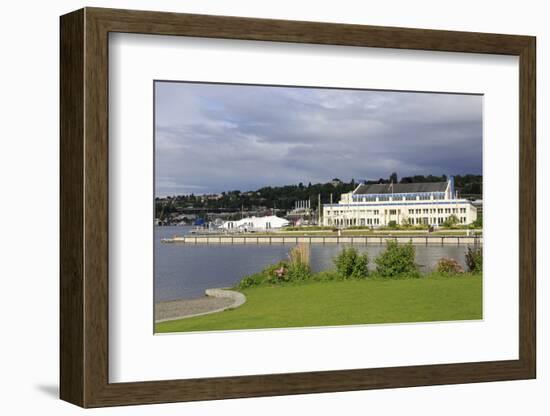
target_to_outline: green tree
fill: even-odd
[[[338,256],[334,260],[338,275],[344,279],[353,278],[358,279],[367,277],[369,272],[368,269],[368,263],[369,261],[367,253],[360,255],[355,247],[344,247]]]
[[[448,217],[447,217],[443,223],[443,226],[447,228],[451,228],[455,226],[460,223],[460,221],[458,217],[455,215],[453,214]]]
[[[417,264],[415,262],[415,248],[411,243],[400,245],[394,240],[387,240],[386,244],[386,248],[375,260],[377,273],[382,277],[389,278],[412,277],[420,277]]]

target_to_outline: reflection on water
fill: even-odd
[[[202,245],[162,244],[159,239],[185,234],[191,229],[187,227],[155,227],[155,275],[154,279],[155,301],[161,301],[204,296],[204,290],[208,288],[232,286],[245,276],[259,271],[267,265],[286,259],[291,245]],[[464,268],[465,245],[416,245],[416,261],[424,271],[431,270],[442,256],[456,259]],[[314,272],[333,268],[332,260],[341,250],[344,245],[329,244],[325,245],[312,244],[310,252],[311,267]],[[371,262],[385,246],[381,245],[355,245],[359,252],[368,251]]]

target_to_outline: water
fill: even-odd
[[[188,234],[192,227],[155,227],[155,301],[161,301],[200,297],[207,288],[222,287],[231,287],[245,276],[260,271],[266,266],[287,258],[291,244],[269,245],[194,245],[161,243],[160,239]],[[416,245],[416,261],[423,271],[432,270],[441,257],[455,258],[464,268],[465,245]],[[311,244],[310,249],[310,257],[311,267],[314,272],[334,268],[332,260],[341,250],[344,245],[329,244],[325,245]],[[355,245],[359,252],[368,251],[371,260],[384,249],[384,245]]]

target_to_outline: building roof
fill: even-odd
[[[385,184],[360,184],[353,193],[356,195],[375,194],[408,193],[420,193],[443,192],[447,189],[448,182],[428,182],[424,183],[405,183]]]

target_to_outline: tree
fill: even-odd
[[[455,215],[453,214],[448,217],[447,217],[443,223],[443,226],[447,228],[450,228],[458,224],[460,221],[458,217]]]
[[[476,228],[481,228],[483,226],[483,222],[482,217],[483,216],[479,215],[478,216],[474,222],[471,224]]]
[[[395,172],[391,173],[391,174],[389,178],[389,181],[394,183],[398,183],[398,176],[396,172]]]

